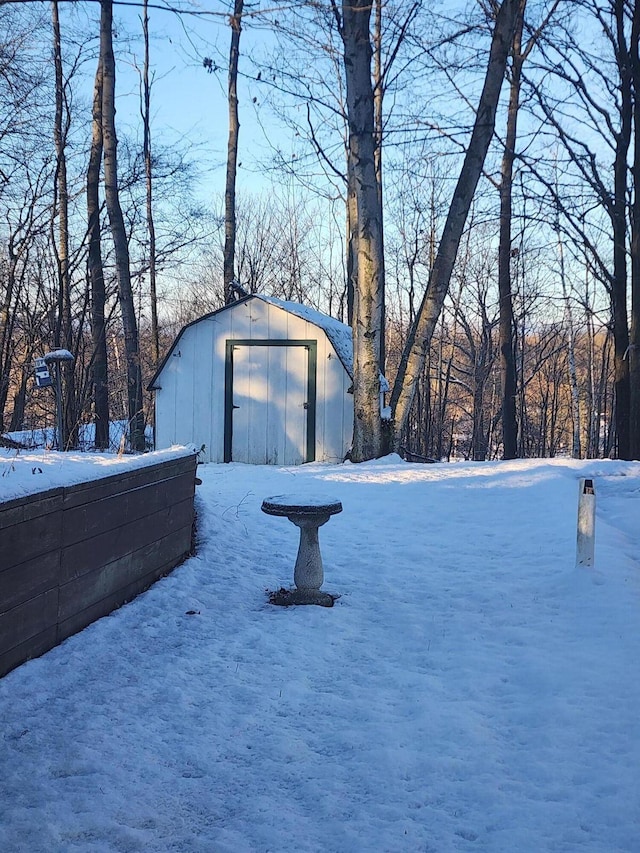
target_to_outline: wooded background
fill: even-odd
[[[385,2],[220,3],[130,3],[0,2],[0,433],[53,425],[53,395],[33,385],[34,358],[61,347],[73,353],[76,363],[65,371],[65,445],[74,447],[80,423],[96,422],[96,447],[108,446],[108,420],[123,419],[130,424],[129,446],[141,450],[152,407],[145,385],[181,325],[245,293],[259,292],[305,303],[354,325],[355,459],[370,458],[394,447],[411,459],[574,455],[640,458],[640,195],[640,109],[639,11],[635,0],[508,0],[450,4]],[[212,146],[189,134],[177,143],[157,117],[158,67],[166,62],[200,68],[199,89],[182,93],[205,113],[214,89],[226,96],[210,114]],[[379,371],[388,378],[391,421],[378,418]],[[119,124],[121,80],[138,108]]]

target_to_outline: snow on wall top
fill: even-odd
[[[175,446],[169,449],[136,455],[118,455],[111,453],[92,453],[72,452],[64,453],[42,449],[23,451],[0,449],[0,503],[55,488],[93,481],[114,475],[191,455],[197,451],[195,447]]]
[[[353,348],[351,327],[338,320],[302,304],[259,294],[255,294],[256,297],[267,303],[275,305],[292,314],[321,328],[326,334],[348,373],[353,379]]]

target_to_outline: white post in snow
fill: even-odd
[[[578,508],[577,537],[577,547],[576,566],[590,567],[594,565],[595,530],[595,516],[596,502],[594,480],[582,478],[580,482]]]

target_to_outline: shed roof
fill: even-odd
[[[302,304],[283,300],[273,297],[258,295],[261,300],[275,305],[305,320],[310,322],[324,330],[348,373],[353,379],[353,344],[351,327],[332,317]]]
[[[252,299],[259,299],[264,302],[275,306],[317,326],[323,330],[327,336],[349,376],[353,379],[353,348],[351,327],[338,320],[305,305],[259,294],[252,294],[237,301],[199,318],[185,325],[179,332],[170,348],[164,357],[147,387],[149,391],[156,389],[156,383],[168,360],[177,346],[183,334],[188,328]]]

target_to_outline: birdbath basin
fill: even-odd
[[[338,500],[290,495],[279,495],[265,498],[260,509],[269,515],[286,517],[301,530],[298,552],[294,570],[294,581],[297,591],[290,594],[287,603],[307,603],[324,604],[329,606],[333,605],[333,597],[320,591],[324,578],[323,564],[319,544],[318,529],[328,521],[331,516],[342,511],[342,503]],[[330,604],[324,599],[331,599]]]

